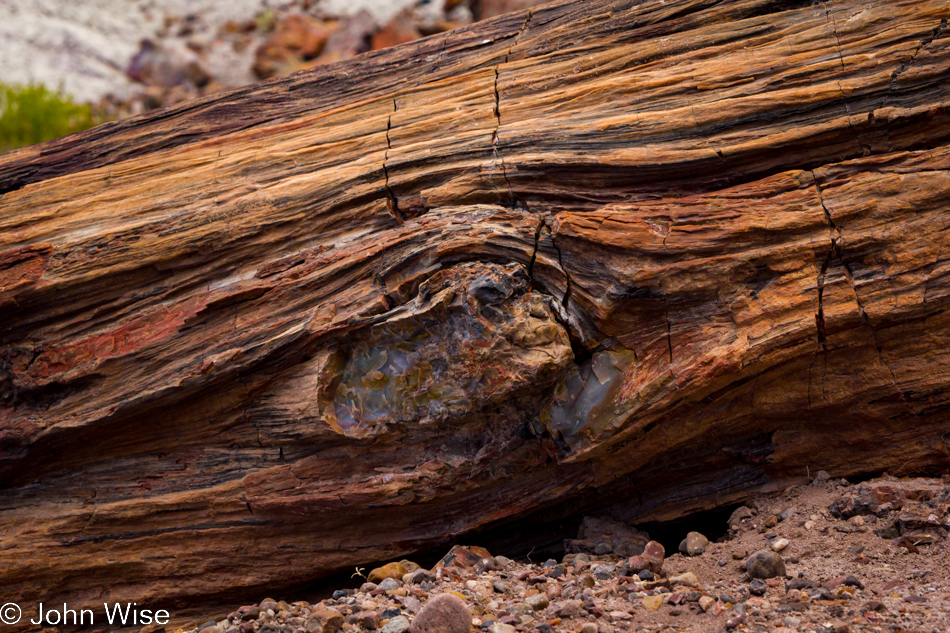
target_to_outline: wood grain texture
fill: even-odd
[[[837,474],[947,470],[950,426],[950,267],[950,8],[942,1],[839,0],[826,2],[563,0],[351,61],[203,99],[0,157],[0,583],[6,599],[86,606],[119,599],[170,608],[290,587],[340,570],[449,543],[459,535],[536,513],[601,508],[629,521],[660,520],[785,485],[821,468]]]

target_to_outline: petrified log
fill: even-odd
[[[0,158],[0,443],[0,585],[5,599],[83,606],[121,599],[166,608],[292,586],[339,570],[447,544],[462,533],[539,512],[598,508],[628,521],[660,520],[797,481],[821,467],[836,475],[946,469],[950,403],[950,231],[950,52],[946,1],[594,1],[558,2],[383,52],[106,126]]]

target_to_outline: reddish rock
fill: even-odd
[[[474,13],[477,19],[481,20],[516,11],[528,9],[547,0],[475,0],[474,5]]]
[[[365,630],[374,630],[378,627],[379,621],[379,614],[374,611],[361,611],[353,615],[353,621]]]
[[[411,11],[402,11],[381,29],[374,34],[371,39],[371,48],[375,50],[389,47],[413,41],[423,36],[416,28]]]
[[[343,19],[338,23],[336,28],[328,38],[321,54],[312,65],[333,63],[351,58],[359,54],[369,50],[372,33],[376,30],[376,23],[373,17],[366,11],[361,11],[356,14]]]
[[[307,16],[296,14],[279,21],[271,35],[256,51],[252,70],[259,78],[266,78],[281,74],[286,74],[302,67],[303,63],[316,57],[321,53],[329,37],[334,31],[334,25],[323,22]]]
[[[655,541],[649,541],[644,547],[641,554],[630,557],[627,562],[627,566],[630,573],[636,573],[640,571],[647,570],[655,574],[661,573],[665,556],[665,548],[659,543]]]
[[[318,604],[312,611],[306,623],[306,628],[309,633],[335,633],[341,629],[345,620],[344,616],[339,612],[333,609],[329,609]]]
[[[906,532],[911,530],[950,527],[950,504],[946,503],[930,502],[906,501],[901,508],[898,518],[902,531]]]
[[[883,516],[894,510],[902,510],[899,519],[906,529],[937,527],[950,524],[950,487],[920,479],[911,479],[894,483],[880,483],[860,484],[852,488],[829,505],[829,512],[836,517],[846,519],[862,515],[874,515]]]
[[[465,546],[457,545],[452,547],[446,555],[435,565],[433,569],[446,568],[451,568],[453,567],[470,571],[482,560],[491,558],[491,554],[484,548],[476,546]]]

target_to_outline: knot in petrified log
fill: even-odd
[[[329,427],[353,439],[374,436],[399,428],[404,433],[419,433],[419,427],[452,421],[453,432],[476,415],[480,423],[497,416],[485,410],[502,411],[509,426],[516,427],[537,410],[573,360],[570,344],[565,328],[558,323],[552,298],[529,289],[531,281],[520,264],[465,263],[439,271],[420,285],[415,300],[363,331],[352,333],[340,348],[332,352],[321,373],[320,406]]]

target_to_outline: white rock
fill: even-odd
[[[673,576],[669,578],[670,583],[674,585],[684,585],[692,587],[699,587],[700,585],[698,579],[693,572],[686,572],[679,575]]]
[[[778,552],[783,550],[790,544],[789,539],[781,538],[776,540],[772,543],[770,547],[773,551]]]
[[[406,633],[410,628],[410,623],[407,617],[399,615],[393,618],[388,621],[387,624],[382,627],[381,633]]]

